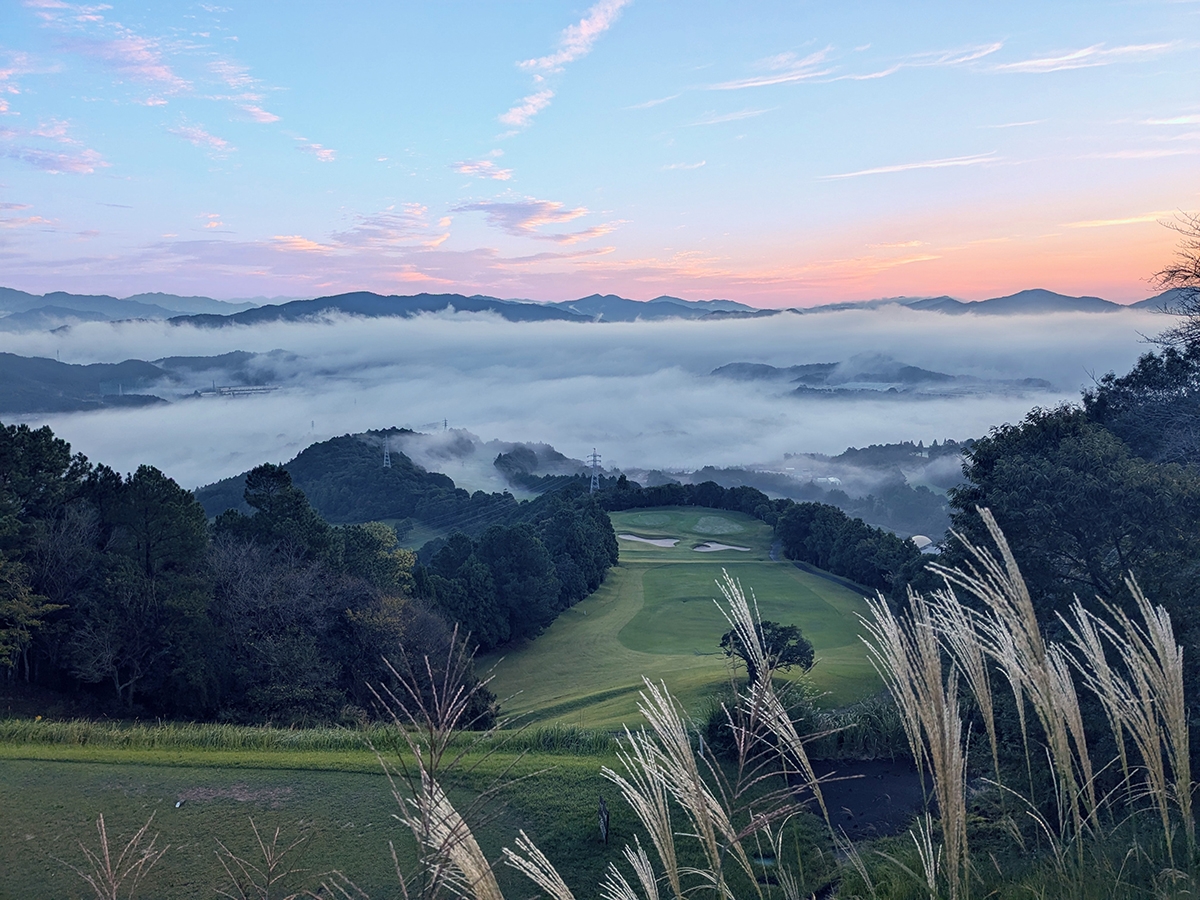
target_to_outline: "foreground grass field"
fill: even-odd
[[[770,558],[772,530],[762,522],[737,513],[688,507],[630,511],[610,514],[617,533],[658,541],[677,541],[670,547],[620,538],[621,561],[598,592],[566,612],[538,639],[501,657],[481,659],[482,670],[494,666],[494,688],[507,710],[535,722],[563,722],[590,728],[614,728],[637,721],[636,702],[642,675],[664,681],[695,715],[702,715],[714,692],[729,681],[731,670],[717,644],[728,627],[712,600],[717,594],[715,582],[723,567],[755,593],[763,619],[799,625],[814,646],[819,661],[810,676],[832,706],[844,705],[875,693],[882,688],[859,639],[858,613],[867,612],[861,595],[840,584]],[[695,548],[712,542],[740,548],[699,553]]]
[[[154,813],[153,829],[170,848],[140,894],[147,897],[184,898],[211,896],[227,883],[215,853],[218,840],[255,862],[250,818],[269,833],[281,827],[285,844],[304,833],[309,839],[292,854],[289,867],[304,869],[289,881],[292,889],[315,885],[317,875],[335,868],[354,880],[370,897],[393,896],[397,885],[388,843],[394,840],[403,865],[412,862],[411,838],[392,816],[397,807],[376,757],[350,733],[330,742],[322,735],[296,734],[305,749],[208,750],[195,736],[174,736],[165,748],[149,747],[143,739],[129,747],[98,735],[85,744],[46,741],[47,734],[26,734],[19,740],[10,728],[0,741],[0,900],[86,897],[88,888],[64,863],[83,863],[79,840],[96,849],[95,817],[103,812],[112,838],[129,836]],[[596,798],[613,790],[599,775],[601,766],[617,763],[611,752],[576,754],[500,751],[484,759],[479,753],[467,759],[477,767],[450,779],[451,795],[461,808],[496,779],[538,775],[502,792],[492,820],[476,834],[490,859],[523,828],[562,865],[565,879],[578,889],[597,884],[608,861],[618,859],[620,844],[633,838],[632,814],[614,802],[613,842],[606,848],[598,839],[595,821]],[[528,883],[501,867],[501,883],[521,896],[529,894]],[[329,744],[344,749],[310,749]]]

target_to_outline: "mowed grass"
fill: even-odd
[[[278,826],[286,843],[305,833],[310,837],[291,857],[289,866],[304,870],[289,880],[289,889],[314,888],[320,874],[335,869],[349,876],[371,897],[399,896],[389,844],[392,840],[406,870],[414,859],[411,837],[393,815],[398,809],[377,761],[366,751],[215,751],[198,748],[165,750],[4,743],[0,751],[0,900],[86,897],[90,889],[64,863],[83,863],[80,840],[96,851],[95,817],[104,814],[112,846],[127,839],[153,814],[152,832],[171,847],[139,895],[170,900],[209,896],[228,885],[215,853],[218,841],[258,864],[249,818],[270,836]],[[487,758],[469,757],[475,768],[450,777],[451,797],[461,809],[499,777],[508,779],[534,775],[501,792],[491,820],[477,832],[482,847],[493,860],[524,828],[560,866],[569,885],[589,897],[608,863],[619,860],[619,846],[633,839],[634,819],[599,774],[601,766],[618,764],[613,755],[514,754],[503,750]],[[606,847],[599,841],[595,823],[597,795],[608,795],[612,812],[612,842]],[[529,896],[533,886],[504,866],[497,867],[502,885],[515,896]]]
[[[728,682],[733,672],[719,648],[720,637],[729,627],[712,599],[720,596],[716,581],[724,568],[755,596],[763,619],[798,625],[815,647],[818,662],[809,676],[831,706],[846,705],[882,689],[859,638],[858,614],[867,612],[862,595],[831,581],[770,559],[772,528],[757,520],[737,513],[688,507],[630,511],[610,514],[616,532],[655,540],[676,539],[673,548],[620,539],[621,562],[598,592],[562,614],[543,636],[502,656],[480,660],[485,669],[493,665],[493,686],[506,711],[536,722],[559,722],[591,728],[614,728],[639,721],[636,705],[642,676],[664,681],[695,716],[703,715],[713,693]],[[700,553],[693,548],[709,541],[748,549]]]

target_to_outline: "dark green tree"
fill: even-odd
[[[1200,564],[1200,476],[1181,466],[1153,464],[1134,455],[1127,445],[1074,406],[1033,411],[1019,424],[998,427],[969,450],[963,485],[951,491],[954,529],[978,545],[989,543],[975,507],[989,507],[1013,549],[1042,609],[1050,618],[1077,594],[1086,601],[1098,596],[1111,602],[1124,597],[1123,577],[1132,572],[1158,603],[1173,597],[1178,605],[1191,596]],[[956,541],[948,547],[947,565],[965,558]]]
[[[814,650],[797,625],[784,625],[771,621],[761,621],[755,628],[771,670],[789,670],[797,665],[806,671],[812,667],[814,660]],[[726,657],[739,659],[747,666],[748,684],[753,685],[759,681],[760,673],[753,656],[735,630],[730,630],[721,635],[720,646]]]

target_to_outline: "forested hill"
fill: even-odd
[[[399,450],[390,449],[390,468],[383,465],[384,439],[412,432],[404,429],[388,429],[338,437],[311,445],[285,465],[296,487],[303,491],[315,509],[328,521],[336,523],[411,519],[433,527],[459,530],[469,534],[482,533],[489,525],[506,521],[517,513],[518,502],[510,493],[471,493],[457,486],[449,476],[424,470]],[[230,508],[246,510],[243,497],[247,472],[198,489],[195,495],[210,518]]]

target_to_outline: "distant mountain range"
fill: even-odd
[[[138,319],[167,319],[183,314],[210,313],[224,316],[257,306],[253,301],[227,302],[204,297],[189,297],[160,293],[144,293],[121,299],[107,295],[83,295],[60,292],[36,295],[0,286],[0,331],[46,330],[77,322]]]
[[[205,327],[299,320],[336,315],[407,318],[424,313],[453,312],[489,312],[513,322],[548,321],[630,322],[675,319],[719,319],[768,317],[790,313],[807,315],[854,309],[873,309],[891,305],[944,314],[1008,315],[1059,312],[1114,312],[1129,308],[1162,309],[1171,305],[1177,294],[1172,290],[1133,304],[1122,305],[1096,297],[1073,297],[1038,288],[982,301],[961,301],[948,296],[915,298],[903,297],[831,304],[803,309],[760,309],[730,300],[689,301],[665,295],[642,302],[613,295],[595,294],[575,300],[550,303],[453,294],[381,295],[365,291],[277,303],[233,302],[160,293],[141,294],[121,299],[106,295],[81,295],[57,292],[39,296],[8,288],[0,288],[0,331],[50,330],[83,322],[134,319],[162,319]]]

